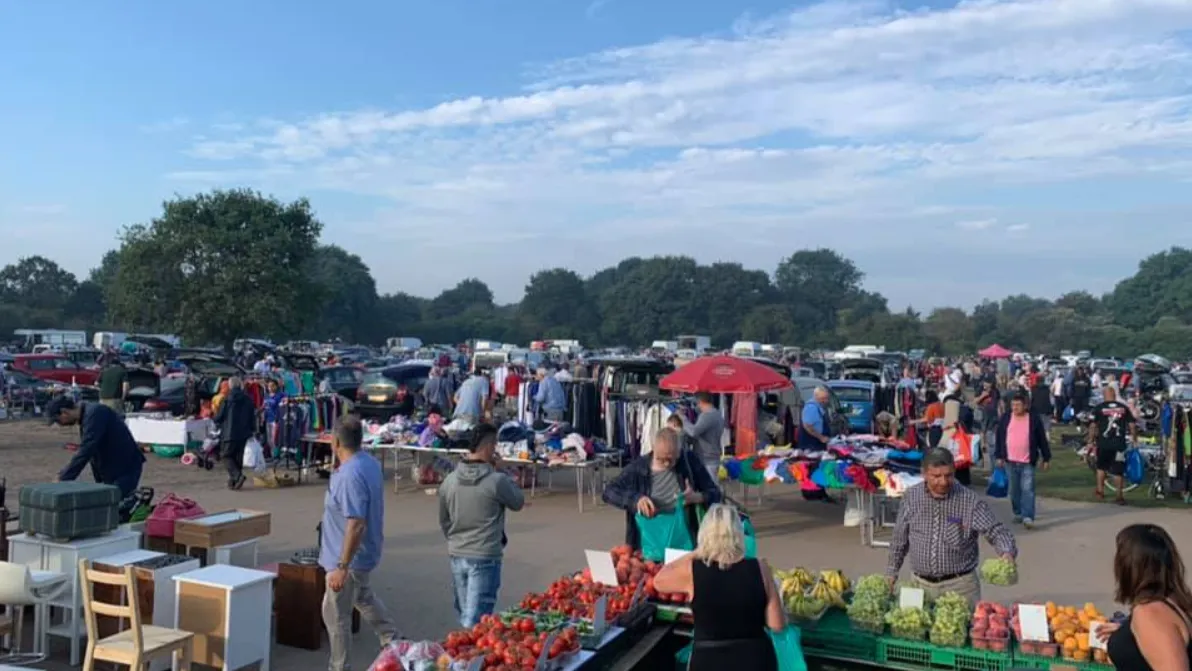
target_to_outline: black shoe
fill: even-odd
[[[246,476],[241,475],[232,486],[232,489],[236,490],[240,490],[246,481]]]

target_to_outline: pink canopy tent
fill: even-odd
[[[1009,350],[997,344],[993,344],[988,347],[978,352],[979,356],[987,358],[1007,358],[1011,357],[1013,353]]]

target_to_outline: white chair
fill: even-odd
[[[0,658],[0,664],[24,664],[40,662],[46,657],[49,604],[64,593],[69,586],[66,575],[54,572],[30,570],[27,566],[0,561],[0,603],[8,608],[12,622],[12,652]],[[33,653],[20,652],[24,611],[27,606],[34,607],[34,620]]]

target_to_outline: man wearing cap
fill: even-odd
[[[123,497],[131,495],[139,486],[145,458],[121,416],[105,405],[87,402],[76,404],[71,398],[63,396],[50,401],[46,412],[49,425],[57,424],[64,426],[79,425],[81,439],[78,448],[70,462],[58,474],[55,481],[73,481],[79,476],[85,466],[90,464],[93,476],[97,483],[113,485],[119,488]]]

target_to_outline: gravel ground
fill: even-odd
[[[1173,510],[1144,510],[1049,500],[1040,502],[1039,527],[1032,532],[1018,531],[1021,554],[1020,584],[1012,588],[988,588],[985,597],[1005,601],[1046,598],[1061,603],[1082,604],[1089,601],[1111,611],[1111,568],[1114,533],[1128,523],[1147,521],[1164,525],[1179,542],[1192,537],[1192,517]],[[387,493],[385,560],[374,576],[374,585],[407,635],[420,638],[440,637],[454,625],[453,601],[445,545],[438,528],[436,498],[408,486],[398,494]],[[622,541],[625,516],[603,505],[578,513],[573,479],[557,475],[553,489],[534,498],[524,512],[509,515],[509,544],[504,567],[500,607],[509,607],[529,591],[541,589],[558,576],[582,566],[584,548],[607,548]],[[805,502],[787,487],[771,487],[761,505],[751,496],[760,553],[778,567],[840,568],[851,576],[884,571],[886,551],[860,547],[858,530],[841,527],[842,509],[839,505]],[[321,482],[288,489],[225,491],[222,473],[204,471],[151,456],[142,483],[156,488],[159,497],[169,491],[196,499],[209,512],[241,506],[272,511],[272,534],[261,544],[262,563],[286,559],[296,550],[314,545],[324,489]],[[0,422],[0,477],[8,478],[8,502],[14,505],[21,484],[49,481],[70,455],[61,446],[77,438],[77,431],[22,421]],[[326,650],[311,652],[278,646],[274,652],[274,668],[307,671],[326,668]],[[366,669],[377,647],[366,625],[353,650],[354,668]],[[53,638],[53,659],[41,668],[54,671],[67,668],[64,641]],[[1008,505],[1000,500],[993,505],[1004,519],[1009,519]]]

